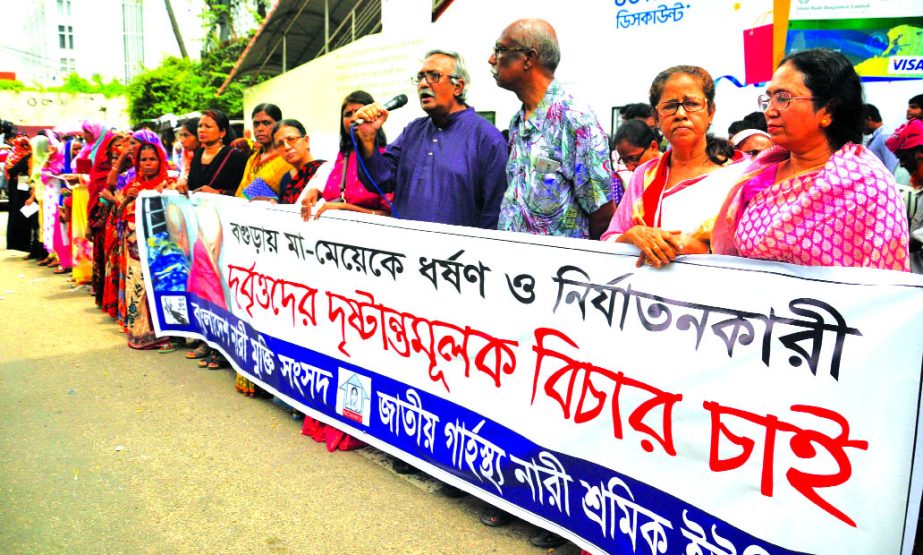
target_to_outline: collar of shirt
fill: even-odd
[[[473,110],[473,107],[466,105],[465,109],[454,112],[449,114],[444,124],[441,126],[436,125],[432,118],[428,118],[431,125],[439,129],[443,130],[447,129],[453,125],[459,118],[464,116],[469,111]]]
[[[523,106],[516,115],[514,125],[520,128],[522,136],[529,136],[534,132],[539,130],[541,123],[545,121],[547,112],[550,106],[562,96],[564,92],[555,78],[549,85],[542,99],[539,103],[531,116],[526,121],[524,118],[525,110]]]

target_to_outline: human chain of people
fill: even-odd
[[[848,57],[824,48],[793,50],[780,59],[753,108],[720,137],[714,133],[716,79],[700,65],[673,65],[655,75],[645,101],[626,105],[610,138],[595,113],[555,76],[562,55],[556,31],[546,20],[514,20],[497,36],[486,62],[496,86],[514,95],[519,104],[504,133],[467,103],[471,77],[464,57],[451,49],[429,48],[410,79],[423,112],[389,142],[382,127],[407,96],[380,103],[364,90],[346,94],[338,111],[339,148],[326,158],[313,151],[307,127],[267,100],[251,109],[252,140],[237,139],[227,114],[212,108],[181,123],[176,151],[148,128],[126,133],[95,121],[32,138],[12,137],[4,175],[12,185],[7,244],[89,288],[98,307],[122,328],[130,348],[172,352],[195,340],[187,357],[208,370],[234,368],[237,392],[276,397],[305,419],[302,432],[316,439],[335,434],[344,449],[369,442],[395,456],[396,473],[433,472],[449,497],[473,492],[488,501],[479,518],[488,526],[507,525],[515,514],[541,526],[532,543],[551,548],[573,540],[592,552],[674,553],[682,540],[687,553],[825,553],[906,547],[921,489],[911,480],[919,405],[920,344],[908,335],[921,317],[905,308],[919,302],[923,269],[923,94],[909,98],[905,122],[888,136],[876,107],[864,102],[862,81]],[[677,24],[691,17],[695,2],[653,5],[616,1],[615,30]],[[884,331],[879,322],[907,320],[911,325]],[[733,509],[745,501],[758,509],[752,516]],[[872,478],[878,460],[887,468]]]

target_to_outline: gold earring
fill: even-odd
[[[827,118],[823,118],[820,123],[824,127],[828,126],[830,123],[830,122]]]

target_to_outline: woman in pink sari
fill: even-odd
[[[41,178],[43,185],[44,202],[42,203],[43,215],[43,243],[46,250],[49,254],[46,265],[50,267],[56,267],[64,264],[64,260],[59,257],[58,253],[61,249],[60,239],[59,204],[61,183],[57,176],[62,173],[64,162],[64,146],[56,137],[52,130],[48,129],[45,134],[49,143],[49,156],[41,171]],[[56,270],[55,273],[65,273]]]
[[[67,178],[72,186],[70,201],[66,204],[70,227],[70,238],[72,258],[72,278],[79,284],[92,285],[94,251],[92,244],[92,233],[89,232],[90,176],[96,152],[107,134],[108,128],[102,124],[86,120],[82,125],[84,144],[72,162],[72,169],[75,173]]]
[[[829,50],[815,49],[795,53],[785,58],[775,72],[765,94],[759,99],[775,147],[763,152],[749,164],[747,171],[732,189],[719,214],[713,234],[713,252],[811,266],[851,266],[909,271],[907,219],[893,177],[875,155],[862,146],[862,90],[860,80],[849,61],[841,54]]]

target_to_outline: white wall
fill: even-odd
[[[45,125],[52,128],[59,125],[78,129],[80,123],[85,119],[97,120],[124,129],[130,128],[127,112],[127,100],[123,97],[108,98],[98,94],[70,94],[26,91],[22,92],[0,91],[0,117],[10,120],[15,124],[32,126]]]

